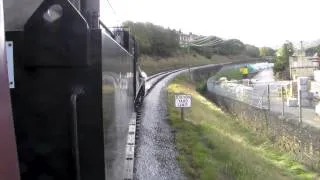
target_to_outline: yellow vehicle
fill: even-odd
[[[240,69],[241,74],[242,72],[243,78],[247,78],[249,71],[247,66],[242,67]]]

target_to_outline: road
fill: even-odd
[[[270,69],[266,69],[260,72],[252,78],[258,80],[258,82],[274,82],[275,80],[273,75],[273,71],[272,68],[268,68]]]
[[[297,107],[288,107],[284,101],[284,106],[281,99],[281,98],[277,96],[276,88],[280,87],[283,85],[288,83],[289,82],[279,81],[275,81],[273,76],[273,72],[272,68],[261,71],[257,75],[252,78],[256,80],[253,85],[255,92],[261,95],[262,96],[266,96],[266,90],[269,83],[270,91],[270,111],[278,114],[281,115],[284,107],[284,113],[286,118],[289,119],[294,120],[298,120],[299,118],[299,108]],[[303,122],[318,128],[320,128],[320,121],[318,121],[318,118],[313,107],[302,107],[302,120]]]

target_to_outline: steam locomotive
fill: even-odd
[[[15,138],[7,139],[11,142],[15,140],[18,161],[19,177],[23,180],[68,180],[72,179],[83,180],[96,180],[113,179],[118,177],[112,169],[124,170],[121,161],[124,149],[121,145],[125,142],[129,119],[142,102],[145,94],[145,73],[140,70],[138,59],[138,45],[134,37],[125,29],[119,29],[114,33],[99,19],[100,5],[100,0],[28,0],[24,1],[16,0],[5,1],[4,8],[6,21],[5,41],[11,44],[12,58],[6,59],[13,64],[13,76],[14,81],[10,82],[11,87],[10,91]],[[12,28],[16,22],[23,22],[21,28]],[[30,12],[30,16],[23,15],[26,11]],[[34,4],[34,9],[30,8]]]

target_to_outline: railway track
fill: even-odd
[[[137,112],[132,115],[132,117],[129,122],[128,135],[126,148],[124,176],[123,180],[131,180],[133,179],[134,169],[134,160],[136,156],[136,144],[139,139],[139,133],[141,122],[141,117],[142,113],[141,109],[142,105],[138,108]],[[163,79],[172,74],[177,72],[186,70],[186,68],[179,68],[181,69],[172,70],[158,73],[151,76],[147,78],[146,83],[146,91],[145,96],[147,96],[156,85]]]
[[[129,124],[128,136],[127,141],[125,165],[125,169],[124,178],[122,179],[128,180],[132,180],[134,176],[135,170],[134,168],[135,166],[136,149],[136,145],[139,140],[139,133],[142,117],[143,103],[137,110],[132,117]],[[217,66],[217,65],[205,65],[203,66],[193,67],[189,69],[187,68],[181,68],[179,69],[162,72],[149,76],[146,80],[146,90],[145,97],[149,95],[149,94],[156,85],[164,79],[170,75],[179,72],[186,72],[208,67],[209,66]],[[226,64],[218,64],[218,67],[220,65],[224,65],[229,63],[224,63]]]
[[[159,73],[156,74],[151,76],[146,80],[147,86],[145,96],[147,96],[151,90],[155,87],[155,85],[161,81],[163,79],[171,74],[181,71],[183,71],[187,69],[188,68],[179,68],[181,69],[172,70]]]

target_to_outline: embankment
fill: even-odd
[[[295,120],[291,119],[290,120],[281,118],[278,115],[270,113],[266,110],[260,109],[227,97],[219,96],[211,93],[207,93],[206,97],[211,100],[226,112],[231,114],[245,124],[257,135],[261,137],[267,137],[272,145],[283,152],[289,152],[290,156],[294,159],[304,164],[310,168],[316,170],[320,172],[320,130],[312,127],[308,125],[299,123]]]
[[[179,54],[168,58],[154,57],[143,55],[140,58],[140,63],[141,69],[147,73],[148,75],[155,74],[159,72],[170,70],[186,67],[190,67],[211,64],[232,63],[255,62],[260,61],[261,63],[261,59],[257,58],[249,58],[251,57],[241,55],[237,56],[228,56],[214,55],[209,59],[196,53],[192,53],[188,54]]]
[[[177,157],[186,174],[189,179],[257,179],[261,180],[268,179],[315,179],[319,174],[309,170],[286,154],[276,150],[265,136],[256,136],[255,131],[240,120],[226,113],[196,91],[196,82],[191,79],[189,74],[178,76],[168,87],[168,95],[167,99],[168,115],[169,122],[174,129],[175,135],[175,141],[179,155]],[[192,107],[184,110],[184,120],[180,120],[180,109],[174,107],[174,94],[192,94]]]

